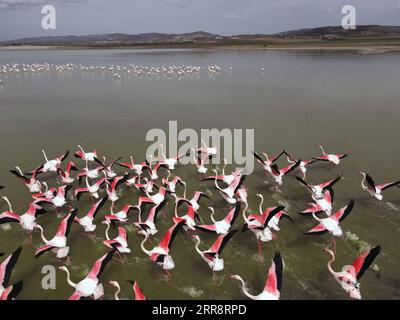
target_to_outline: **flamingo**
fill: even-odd
[[[79,200],[83,193],[89,193],[91,197],[98,199],[99,197],[98,191],[99,193],[99,191],[103,186],[106,180],[106,178],[104,177],[98,180],[98,181],[91,185],[89,183],[87,175],[85,178],[86,182],[86,188],[76,188],[74,192],[75,196],[79,202]]]
[[[283,183],[283,177],[288,174],[294,170],[299,166],[302,161],[303,160],[298,160],[296,163],[292,164],[281,169],[280,170],[276,164],[271,165],[271,175],[277,184],[278,185],[282,185]]]
[[[116,248],[118,253],[129,253],[132,251],[131,250],[128,245],[128,237],[126,231],[123,227],[118,227],[118,235],[115,239],[110,239],[109,234],[110,222],[106,221],[102,222],[107,225],[106,231],[105,232],[106,240],[103,241],[103,244],[108,247],[112,249],[112,248]]]
[[[125,183],[128,178],[128,174],[126,174],[123,176],[115,177],[111,183],[107,180],[106,181],[106,186],[107,184],[106,190],[108,197],[108,198],[112,203],[116,202],[119,198],[117,194],[117,188],[122,185],[121,184]]]
[[[131,280],[127,281],[132,285],[134,293],[134,296],[136,301],[142,301],[147,300],[147,299],[143,293],[141,289],[136,281],[129,281]]]
[[[159,205],[160,204],[166,200],[166,190],[164,187],[160,187],[158,193],[154,195],[151,195],[147,192],[145,192],[147,196],[148,197],[140,197],[138,201],[138,205],[136,206],[141,212],[141,208],[142,204],[150,203],[155,205]]]
[[[245,222],[242,229],[242,232],[249,230],[253,232],[256,237],[258,241],[258,252],[261,257],[262,255],[262,251],[261,242],[269,242],[277,238],[268,225],[272,218],[277,215],[284,210],[283,206],[267,208],[262,214],[250,214],[247,218],[246,213],[248,209],[248,202],[245,203],[245,208],[242,213],[243,218]],[[260,204],[260,210],[261,212],[262,201]]]
[[[65,154],[62,155],[51,160],[49,160],[44,150],[42,148],[42,153],[44,157],[46,162],[43,165],[41,172],[45,173],[48,172],[57,172],[58,169],[63,161],[67,158],[69,154],[69,150],[66,151]]]
[[[154,166],[153,167],[152,161],[153,163],[153,158],[150,154],[150,161],[146,167],[144,168],[147,169],[149,171],[150,179],[154,181],[155,180],[157,180],[159,176],[158,177],[158,172],[160,168],[165,166],[166,165],[159,161],[158,160]]]
[[[177,219],[181,219],[185,220],[185,224],[184,228],[185,230],[189,229],[191,230],[195,230],[196,222],[195,220],[198,219],[200,222],[200,218],[198,214],[194,208],[188,200],[183,199],[179,200],[175,193],[171,195],[175,198],[175,200],[174,217]],[[181,216],[182,217],[179,216],[177,211],[178,209],[178,205],[179,201],[185,201],[187,205],[187,209],[185,215]]]
[[[216,189],[218,190],[226,202],[233,205],[236,204],[237,200],[235,197],[236,192],[240,189],[246,177],[246,176],[241,174],[237,176],[236,176],[233,182],[227,187],[223,189],[219,186],[217,182],[217,178],[214,180]],[[214,168],[213,171],[217,177],[217,172]]]
[[[187,184],[183,181],[182,183],[184,187],[184,192],[183,197],[176,197],[176,201],[178,202],[178,207],[180,202],[185,202],[191,205],[195,211],[199,210],[200,206],[200,203],[199,203],[202,198],[203,197],[209,199],[208,195],[207,195],[203,192],[199,191],[195,191],[192,198],[190,199],[187,198],[186,185]]]
[[[321,149],[323,156],[313,158],[316,160],[331,162],[335,164],[335,165],[339,165],[342,159],[348,156],[348,154],[328,154],[326,153],[321,145],[319,145],[317,146]]]
[[[100,172],[104,171],[104,167],[103,166],[99,166],[93,169],[89,169],[89,167],[88,160],[85,160],[86,165],[84,167],[82,172],[78,173],[78,175],[77,175],[79,183],[81,183],[82,179],[85,177],[87,177],[91,179],[95,179],[99,178],[100,174]]]
[[[178,176],[176,176],[170,181],[171,172],[168,170],[166,170],[168,175],[167,174],[167,178],[163,178],[162,181],[162,183],[166,188],[167,186],[170,193],[175,193],[177,185],[179,182],[181,185],[185,185],[183,183],[184,181]]]
[[[198,235],[193,236],[196,242],[195,248],[198,253],[201,257],[208,265],[212,270],[214,272],[222,271],[224,268],[224,260],[220,256],[223,250],[228,242],[237,231],[238,230],[233,230],[227,233],[219,235],[215,241],[208,250],[202,251],[199,248],[201,241]]]
[[[94,159],[101,167],[103,169],[107,176],[107,178],[115,178],[117,174],[113,169],[113,168],[121,158],[122,157],[119,157],[115,159],[108,165],[104,164],[106,163],[106,158],[107,157],[103,156],[103,162],[101,161],[96,157]]]
[[[10,172],[18,178],[22,179],[29,191],[29,192],[34,193],[41,192],[42,187],[41,183],[37,178],[38,173],[42,170],[43,166],[44,165],[41,165],[34,170],[30,178],[27,178],[19,167],[15,167],[16,170],[10,170]]]
[[[8,284],[11,277],[12,272],[18,260],[21,253],[22,249],[23,248],[19,247],[9,256],[0,264],[0,300],[13,300],[19,293],[22,290],[23,282],[21,281],[13,285],[8,287]]]
[[[23,229],[30,232],[34,230],[37,226],[36,221],[36,216],[38,212],[43,209],[41,207],[33,203],[30,204],[27,211],[21,216],[17,214],[13,211],[11,203],[7,197],[2,197],[4,201],[6,201],[9,207],[9,210],[4,212],[0,214],[0,225],[6,223],[11,222],[15,222],[20,224]]]
[[[146,298],[143,293],[137,282],[128,280],[127,282],[128,282],[132,285],[134,293],[134,300],[138,301],[142,301],[146,300]],[[109,281],[109,284],[115,287],[117,290],[114,295],[115,300],[120,300],[119,295],[119,294],[121,290],[119,283],[116,281]]]
[[[214,210],[212,207],[208,207],[208,208],[211,213],[211,219],[213,223],[214,224],[208,225],[199,225],[194,227],[197,229],[206,232],[215,233],[219,235],[223,235],[229,233],[230,228],[231,228],[238,216],[240,211],[241,204],[238,202],[235,206],[235,207],[230,210],[223,220],[217,221],[214,218]]]
[[[44,192],[36,193],[32,195],[32,198],[36,200],[36,199],[43,198],[50,200],[54,198],[57,194],[57,189],[54,187],[49,188],[47,183],[45,182],[44,182],[41,184],[45,186],[45,188]]]
[[[185,154],[176,156],[171,158],[167,158],[164,152],[163,144],[160,144],[162,159],[160,159],[160,163],[168,167],[169,170],[174,170],[176,165],[180,159],[181,158],[187,154]]]
[[[209,156],[206,152],[202,157],[202,154],[200,153],[196,153],[195,149],[193,148],[191,148],[191,149],[193,156],[194,164],[195,162],[197,169],[197,171],[199,174],[203,174],[207,173],[208,170],[206,166],[205,165],[206,161],[209,157]]]
[[[65,218],[63,218],[59,225],[56,233],[54,237],[50,240],[45,239],[43,228],[39,225],[37,225],[37,228],[40,229],[42,239],[45,244],[36,250],[35,257],[37,258],[49,251],[56,253],[57,258],[61,259],[67,257],[70,249],[67,245],[67,238],[69,234],[72,223],[78,211],[77,209],[73,209]]]
[[[255,296],[250,294],[246,288],[244,280],[238,275],[232,275],[231,278],[232,279],[240,281],[243,293],[249,298],[253,300],[280,300],[280,295],[282,284],[283,265],[283,261],[281,256],[279,252],[276,252],[272,261],[271,267],[270,267],[265,285],[262,293]]]
[[[141,248],[144,253],[149,256],[151,260],[161,266],[166,271],[172,270],[175,266],[175,264],[172,257],[169,253],[173,242],[178,232],[184,223],[183,219],[178,222],[180,223],[175,223],[172,227],[168,229],[163,238],[157,246],[150,250],[148,250],[144,247],[144,243],[148,240],[148,234],[144,232],[144,239],[141,243]]]
[[[314,160],[302,160],[299,165],[299,170],[302,174],[304,179],[306,178],[307,166],[312,164],[316,162],[315,158]],[[287,155],[287,160],[289,163],[294,164],[298,161],[295,159],[285,151],[286,157]]]
[[[63,266],[58,268],[67,273],[67,283],[75,289],[74,293],[69,297],[69,300],[77,300],[91,296],[96,300],[100,298],[104,295],[104,290],[103,286],[100,282],[100,278],[109,261],[111,260],[116,250],[114,247],[113,249],[96,261],[92,267],[91,271],[87,275],[86,277],[77,284],[71,281],[69,271],[67,267]]]
[[[92,152],[85,152],[81,146],[79,144],[78,147],[81,150],[79,150],[73,154],[77,158],[79,158],[85,161],[87,161],[94,162],[97,157],[97,151],[95,150]]]
[[[235,177],[241,174],[241,171],[237,169],[237,170],[228,175],[225,174],[225,169],[228,163],[226,159],[223,160],[224,163],[222,171],[222,175],[214,176],[209,176],[202,179],[201,181],[211,180],[215,180],[216,179],[229,185],[235,180]]]
[[[197,153],[204,154],[205,154],[209,157],[211,157],[217,155],[218,151],[216,147],[211,147],[207,146],[207,145],[203,139],[201,139],[201,141],[202,147],[201,147],[197,149]]]
[[[312,185],[308,183],[303,179],[297,176],[296,177],[296,178],[299,182],[307,187],[311,192],[311,193],[314,197],[315,198],[319,199],[323,198],[324,194],[323,193],[326,189],[331,188],[339,181],[344,178],[340,176],[338,176],[334,179],[327,181],[317,185]]]
[[[327,264],[328,269],[336,281],[349,296],[353,299],[361,300],[360,284],[359,281],[365,272],[370,266],[374,260],[381,251],[380,245],[366,251],[360,255],[356,258],[352,265],[348,265],[344,266],[340,272],[335,272],[332,267],[332,264],[335,260],[335,254],[332,250],[325,248],[324,251],[331,256],[331,260]]]
[[[400,184],[400,180],[398,181],[386,183],[378,185],[376,185],[374,181],[370,175],[364,172],[360,172],[359,174],[364,177],[363,178],[361,184],[363,190],[366,191],[373,197],[380,201],[384,200],[383,199],[382,191],[386,190],[390,188]],[[364,185],[366,181],[367,185]]]
[[[131,163],[115,163],[118,165],[129,169],[134,171],[136,174],[140,176],[143,172],[143,168],[144,169],[148,168],[148,163],[144,162],[137,164],[134,163],[134,162],[132,154],[130,157]]]
[[[317,198],[313,195],[312,194],[312,199],[316,202],[314,203],[309,203],[309,207],[300,213],[300,214],[304,215],[308,215],[314,213],[325,212],[329,217],[331,214],[332,208],[332,204],[334,200],[334,194],[333,189],[329,188],[327,188],[323,193],[323,197],[321,198]]]
[[[96,226],[93,222],[100,209],[102,208],[107,200],[107,197],[104,197],[98,201],[94,204],[93,204],[88,213],[84,216],[80,218],[76,217],[74,218],[74,222],[78,223],[80,225],[84,228],[84,232],[91,232],[95,231],[96,227]]]
[[[146,220],[147,221],[142,221],[141,218],[141,214],[139,214],[139,221],[134,223],[136,226],[140,228],[139,234],[147,234],[148,236],[155,235],[158,231],[156,227],[156,219],[160,211],[163,207],[165,203],[162,203],[157,205],[153,205],[150,211]]]
[[[73,183],[75,179],[72,177],[71,176],[71,171],[76,171],[78,170],[74,162],[70,161],[69,163],[68,161],[67,167],[65,171],[59,167],[57,171],[60,177],[63,184],[71,184]]]
[[[108,221],[114,221],[123,222],[123,223],[127,222],[127,218],[128,214],[131,210],[136,208],[137,210],[137,207],[132,205],[126,204],[128,205],[123,206],[123,208],[119,211],[115,213],[114,210],[114,203],[112,203],[111,208],[111,213],[110,215],[106,215],[105,218]]]
[[[352,210],[354,206],[354,200],[351,200],[348,205],[342,208],[335,213],[330,216],[331,217],[321,219],[316,217],[315,213],[312,213],[312,217],[320,223],[318,225],[307,232],[306,234],[320,234],[328,232],[334,236],[340,237],[344,234],[339,224],[341,222],[349,215]]]
[[[54,205],[56,208],[60,208],[67,204],[67,194],[71,187],[70,185],[65,185],[67,186],[62,186],[57,189],[57,191],[56,195],[52,198],[38,198],[33,202],[36,204],[44,204],[46,203]]]
[[[265,161],[257,152],[253,151],[253,154],[256,159],[262,166],[265,171],[271,174],[272,174],[272,170],[271,167],[285,152],[286,151],[282,151],[280,154],[270,158],[268,156],[266,153],[262,153],[262,154],[266,159]]]

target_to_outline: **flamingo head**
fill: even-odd
[[[237,280],[240,281],[241,280],[240,276],[236,275],[232,275],[229,277],[233,280]]]
[[[256,194],[256,197],[261,198],[263,197],[262,194]]]

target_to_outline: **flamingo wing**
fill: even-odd
[[[109,197],[106,196],[104,197],[93,205],[87,215],[87,216],[91,218],[95,218],[95,217],[99,211],[104,205]]]
[[[241,205],[240,206],[240,202],[237,202],[234,208],[232,209],[231,210],[224,219],[225,222],[231,225],[233,225],[239,214]]]
[[[353,199],[352,199],[347,206],[346,206],[342,208],[330,217],[340,222],[342,221],[349,215],[353,208],[355,203]]]
[[[356,258],[356,259],[352,264],[355,270],[355,272],[357,276],[357,280],[359,280],[370,266],[374,260],[381,251],[381,247],[379,245],[367,251],[366,251]]]
[[[93,278],[100,278],[101,275],[105,268],[107,264],[112,258],[115,252],[116,252],[116,248],[114,246],[113,249],[108,252],[108,253],[104,255],[96,261],[92,267],[91,271],[89,272],[88,277]]]
[[[181,220],[177,223],[176,223],[169,229],[167,231],[160,243],[159,246],[159,247],[163,248],[166,252],[168,252],[178,232],[183,226],[185,224],[185,220]]]
[[[143,293],[141,289],[136,281],[132,281],[128,280],[128,282],[132,285],[134,293],[134,299],[138,301],[142,301],[147,300],[147,299]]]
[[[283,261],[281,256],[279,252],[276,252],[271,266],[268,273],[266,284],[265,283],[264,291],[268,292],[275,295],[281,291],[282,283],[283,265]]]
[[[331,188],[340,180],[343,178],[341,176],[337,176],[335,179],[327,181],[323,183],[319,184],[319,187],[323,188],[321,189]]]
[[[194,226],[196,229],[201,231],[211,233],[215,233],[216,231],[216,227],[213,223],[212,225],[198,225]]]
[[[41,256],[47,252],[51,251],[52,249],[56,248],[55,246],[51,245],[44,245],[37,249],[35,254],[35,258],[37,258]]]
[[[307,232],[305,233],[308,234],[323,234],[327,232],[327,231],[326,227],[322,224],[318,224],[318,225],[311,229]]]
[[[266,165],[266,163],[264,159],[262,159],[260,155],[255,151],[253,151],[253,154],[257,161],[263,165]]]
[[[382,190],[382,191],[384,190],[400,184],[400,180],[398,181],[393,182],[377,185],[376,188]]]
[[[12,271],[16,264],[21,253],[22,249],[22,247],[18,247],[9,257],[0,264],[0,283],[3,287],[7,287]]]
[[[6,211],[1,214],[0,215],[0,224],[8,223],[11,222],[15,222],[19,223],[20,221],[20,216],[14,213],[15,212],[8,211]]]
[[[0,300],[14,300],[16,296],[20,293],[23,287],[23,281],[20,281],[15,284],[5,289],[5,290],[0,296]]]

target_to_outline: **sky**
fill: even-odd
[[[261,33],[268,34],[302,28],[332,25],[340,25],[342,18],[341,10],[344,5],[354,5],[357,11],[357,24],[367,24],[400,25],[400,0],[0,0],[0,41],[34,36],[99,34],[115,32],[133,34],[150,32],[179,33],[191,32],[200,30],[222,35],[249,34]],[[45,4],[52,4],[56,9],[56,30],[43,30],[40,23],[43,17],[41,10]]]

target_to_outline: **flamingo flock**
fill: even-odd
[[[112,264],[113,257],[119,255],[121,269],[128,258],[135,255],[140,249],[148,258],[148,263],[154,264],[171,279],[175,268],[174,243],[179,233],[186,234],[188,241],[193,240],[193,245],[189,245],[196,254],[199,264],[207,265],[213,274],[224,272],[226,264],[223,251],[226,246],[234,246],[232,240],[240,233],[256,240],[258,244],[258,254],[262,256],[262,244],[277,240],[283,218],[295,222],[285,206],[273,204],[265,205],[262,193],[254,194],[259,200],[257,212],[249,209],[248,197],[250,191],[245,184],[246,179],[252,178],[239,169],[226,173],[226,160],[220,173],[205,161],[218,155],[218,148],[207,146],[203,140],[201,147],[186,154],[167,158],[161,145],[161,156],[140,162],[135,162],[131,154],[127,163],[117,156],[110,163],[96,151],[86,151],[79,145],[74,153],[75,161],[67,161],[70,151],[51,157],[42,149],[44,161],[26,173],[17,166],[9,172],[20,179],[26,192],[32,195],[25,214],[15,212],[10,201],[6,196],[1,197],[9,209],[0,214],[0,224],[18,224],[29,236],[32,242],[32,233],[39,232],[42,243],[36,244],[35,258],[51,254],[63,265],[58,268],[67,274],[67,284],[73,288],[68,299],[75,300],[88,298],[99,299],[105,295],[103,274],[108,265]],[[347,205],[337,210],[334,201],[334,186],[344,179],[340,176],[314,184],[307,180],[307,173],[315,162],[326,162],[338,166],[347,154],[326,154],[323,147],[319,146],[323,154],[308,160],[297,159],[284,150],[273,158],[264,153],[253,152],[254,157],[278,192],[288,178],[297,181],[308,190],[311,196],[309,207],[298,213],[309,219],[312,228],[303,232],[308,236],[329,234],[335,248],[326,247],[324,251],[328,256],[327,271],[351,299],[361,299],[360,279],[381,252],[379,244],[360,253],[351,265],[346,265],[338,272],[333,270],[336,257],[336,241],[343,238],[342,223],[356,207],[354,199],[349,199]],[[81,229],[82,235],[91,234],[101,238],[105,253],[95,261],[86,276],[77,283],[72,281],[77,275],[71,274],[69,266],[74,263],[70,256],[71,251],[79,250],[79,242],[70,240],[71,229]],[[265,266],[267,276],[263,291],[258,295],[252,295],[241,275],[231,275],[232,283],[239,283],[244,296],[254,300],[278,300],[284,292],[284,274],[285,268],[284,247],[280,252],[276,252],[271,262]],[[23,288],[23,283],[12,277],[13,268],[18,268],[18,260],[22,250],[20,246],[0,262],[0,300],[16,299]],[[199,185],[205,185],[215,189],[215,195],[226,206],[218,206],[213,203],[209,194],[196,189],[191,197],[187,195],[187,184],[182,176],[173,175],[181,157],[193,157],[197,168]],[[383,191],[400,185],[400,180],[377,185],[369,174],[362,172],[361,188],[377,201],[383,201]],[[127,278],[133,292],[129,299],[144,300],[152,294],[146,288],[146,284]],[[54,234],[50,234],[42,225],[41,215],[51,216],[53,212],[58,213],[52,216],[59,226]],[[127,190],[138,197],[136,203],[122,203],[121,194]],[[107,283],[115,288],[114,298],[120,301],[121,284],[110,278]],[[78,212],[78,204],[84,198],[93,203],[87,212]],[[59,185],[49,187],[44,177],[55,176]],[[138,244],[129,240],[130,232],[135,232],[143,239]],[[158,229],[161,218],[169,225],[166,232],[160,233]],[[162,208],[169,205],[173,207],[173,217],[168,217]],[[98,224],[106,225],[106,232],[100,236],[96,232]],[[214,239],[210,247],[204,242],[205,232]],[[279,167],[278,163],[285,154],[287,163]],[[0,186],[1,193],[7,192],[7,188]],[[207,171],[212,171],[214,175],[206,176]],[[216,213],[223,219],[215,218]]]

